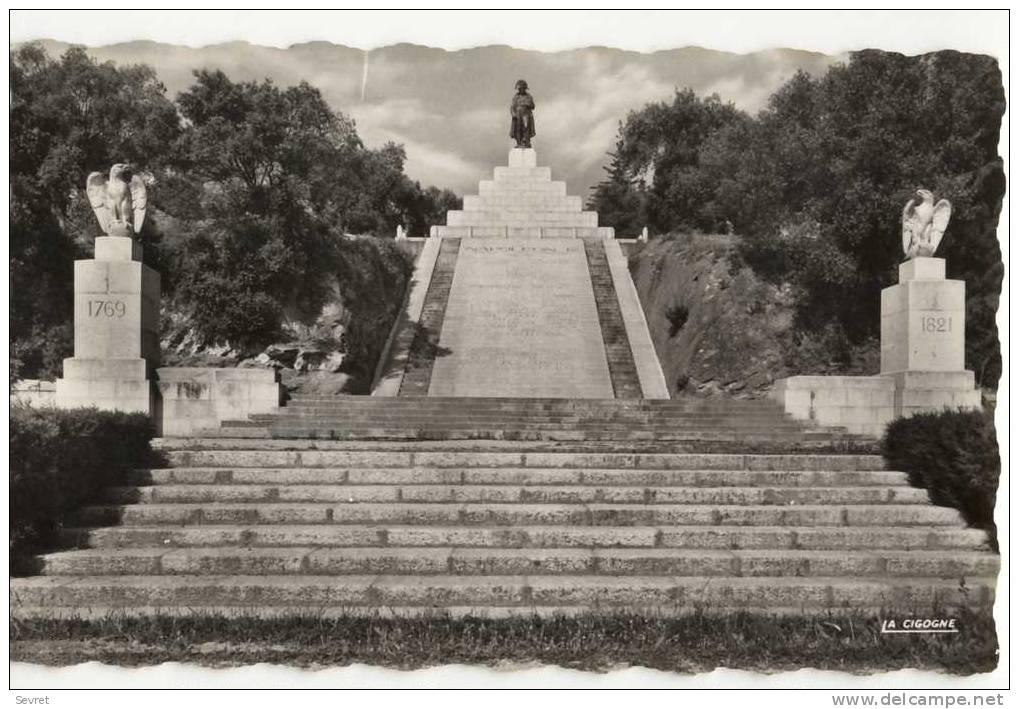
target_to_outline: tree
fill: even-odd
[[[624,146],[623,139],[619,137],[616,144],[616,151],[609,153],[610,163],[603,168],[607,174],[607,178],[595,186],[587,203],[587,208],[598,212],[601,224],[615,228],[617,235],[633,235],[639,233],[646,223],[645,193],[636,187],[635,181],[628,173],[620,156]]]
[[[711,173],[702,169],[700,162],[701,147],[714,133],[727,125],[745,120],[745,115],[715,95],[703,99],[696,96],[691,89],[675,92],[672,104],[658,103],[648,104],[642,111],[630,113],[620,131],[615,154],[619,170],[643,190],[643,220],[659,232],[683,228],[718,230],[724,227],[712,205],[716,183]]]
[[[207,341],[228,341],[243,347],[264,344],[278,333],[283,316],[314,317],[329,291],[324,285],[333,256],[330,232],[337,227],[334,182],[339,166],[363,148],[350,120],[330,109],[318,91],[305,83],[282,90],[270,81],[234,83],[221,71],[196,71],[196,83],[177,98],[188,127],[176,145],[178,166],[189,178],[190,185],[178,185],[198,201],[192,205],[187,234],[176,250],[176,290],[179,303],[192,314],[197,332]],[[194,183],[203,185],[194,195]]]
[[[71,316],[73,301],[73,259],[89,254],[92,236],[100,233],[82,190],[87,176],[93,170],[108,170],[113,162],[131,162],[158,173],[169,158],[167,149],[181,132],[177,112],[151,68],[96,63],[79,47],[72,47],[58,60],[53,60],[38,46],[29,44],[10,54],[10,175],[11,179],[10,242],[12,364],[19,377],[52,377],[59,373],[62,358],[71,356]]]

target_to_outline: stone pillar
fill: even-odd
[[[930,257],[915,257],[899,266],[899,283],[883,290],[881,297],[881,374],[895,379],[895,417],[947,407],[975,408],[980,406],[980,392],[974,388],[974,373],[964,370],[965,332],[965,282],[945,279],[945,259]]]
[[[154,414],[154,390],[151,379],[159,357],[159,320],[160,278],[157,272],[141,263],[142,247],[132,237],[104,236],[96,238],[94,259],[76,260],[74,270],[75,307],[74,322],[74,358],[64,359],[64,377],[56,382],[56,405],[65,408],[94,406],[100,409]]]
[[[537,167],[536,151],[531,148],[514,148],[509,151],[508,166],[512,168],[525,168],[532,169]]]

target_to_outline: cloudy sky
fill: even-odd
[[[543,52],[495,46],[449,51],[405,43],[368,51],[326,42],[312,42],[281,48],[234,42],[197,48],[146,41],[139,41],[89,48],[95,58],[123,63],[144,63],[153,66],[172,95],[190,85],[194,68],[219,67],[235,80],[260,80],[268,76],[283,86],[306,80],[319,89],[334,108],[355,118],[361,138],[372,147],[390,140],[403,144],[408,154],[407,173],[414,179],[452,189],[461,194],[475,194],[478,180],[488,178],[494,165],[504,164],[510,146],[508,105],[517,78],[527,79],[536,102],[536,147],[541,165],[551,165],[555,179],[566,179],[571,194],[584,194],[602,178],[607,151],[613,148],[618,122],[649,101],[669,101],[676,88],[690,87],[703,96],[714,93],[748,111],[760,110],[770,93],[800,68],[816,74],[845,56],[790,50],[770,50],[744,55],[692,47],[647,53],[597,47],[557,52]],[[52,54],[60,54],[68,45],[58,42],[43,43]]]

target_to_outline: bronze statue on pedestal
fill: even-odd
[[[515,148],[531,148],[530,140],[535,134],[533,111],[535,107],[534,99],[528,92],[527,82],[521,79],[517,81],[515,87],[517,92],[513,97],[510,108],[511,118],[511,126],[510,137],[516,141]]]

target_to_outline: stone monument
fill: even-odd
[[[88,176],[86,189],[91,204],[105,235],[95,239],[94,259],[76,260],[74,268],[74,357],[64,360],[64,377],[56,382],[56,405],[65,408],[94,406],[100,409],[153,414],[155,403],[152,378],[159,355],[158,327],[160,292],[160,274],[142,263],[142,246],[134,237],[141,229],[145,215],[147,196],[144,180],[124,164],[115,164],[107,177],[95,171]]]
[[[933,193],[920,188],[904,208],[902,220],[902,247],[907,260],[899,266],[899,283],[883,290],[881,296],[881,374],[892,377],[896,382],[895,417],[946,407],[979,407],[980,392],[975,390],[973,372],[964,370],[965,281],[946,279],[946,260],[933,257],[951,217],[951,205],[945,198],[935,204]]]
[[[881,294],[881,356],[880,375],[868,377],[800,376],[777,380],[773,394],[793,417],[811,419],[826,425],[841,425],[858,434],[881,435],[886,424],[896,418],[948,408],[978,408],[981,404],[981,393],[975,388],[973,372],[964,369],[965,282],[946,278],[945,259],[933,257],[951,217],[951,204],[944,198],[935,204],[932,192],[920,188],[904,209],[902,217],[902,247],[907,260],[899,266],[899,283],[884,289]]]
[[[510,137],[515,140],[515,147],[519,149],[529,149],[531,145],[531,138],[535,137],[535,132],[533,112],[535,105],[533,98],[528,92],[527,82],[521,79],[517,81],[515,86],[517,93],[513,96],[510,107],[511,121]]]

